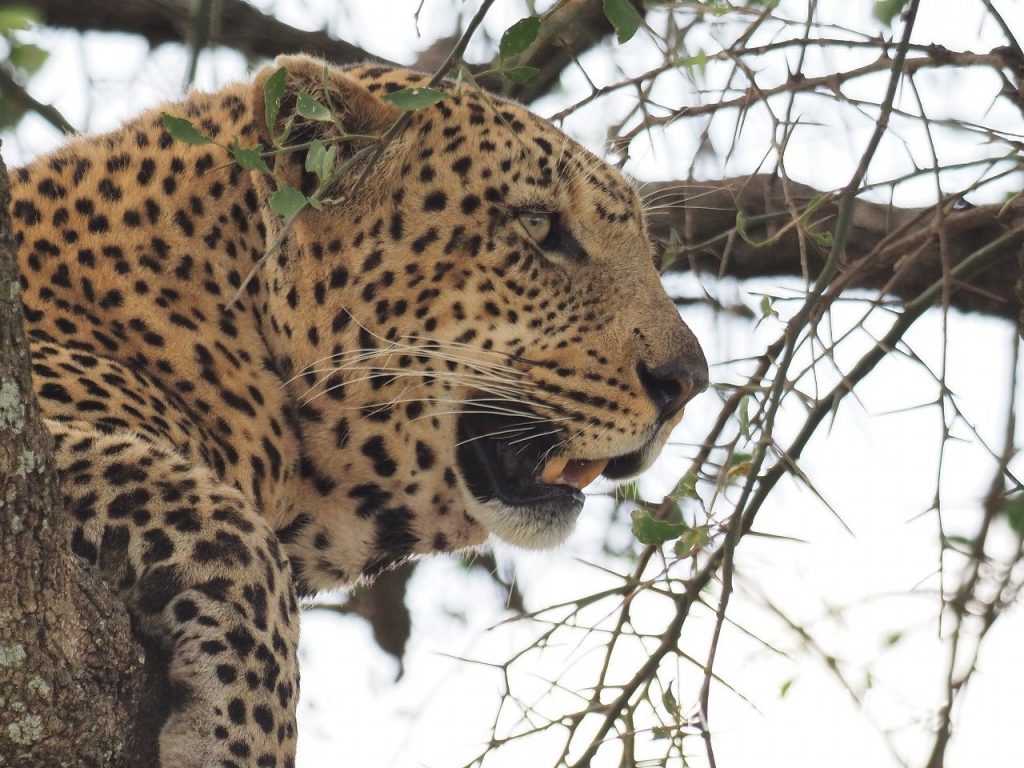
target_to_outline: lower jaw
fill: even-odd
[[[585,500],[582,490],[571,485],[537,482],[541,469],[510,455],[505,448],[486,447],[485,430],[461,417],[458,428],[457,462],[468,503],[467,510],[488,532],[509,543],[533,549],[552,547],[562,543],[572,532]],[[654,444],[658,442],[657,435],[651,443],[634,452],[610,460],[601,473],[608,478],[620,479],[638,474],[649,464]],[[544,445],[538,448],[543,455]]]
[[[602,474],[609,479],[615,480],[626,479],[640,474],[650,463],[648,459],[649,449],[643,448],[638,451],[611,459]]]
[[[495,499],[484,501],[475,500],[470,511],[472,516],[491,534],[506,543],[531,550],[548,549],[561,545],[571,535],[583,506],[583,496],[581,492],[578,499],[541,501],[528,505],[510,505]]]

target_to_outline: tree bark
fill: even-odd
[[[68,527],[52,465],[51,439],[41,420],[31,387],[29,359],[22,328],[22,311],[9,215],[10,192],[6,169],[0,159],[0,767],[9,768],[32,766],[99,766],[145,768],[153,758],[152,721],[139,715],[152,703],[140,694],[144,686],[142,649],[133,641],[128,616],[116,596],[90,571],[85,570],[72,555],[67,542]]]
[[[740,279],[786,275],[816,277],[828,256],[828,245],[815,245],[813,236],[805,238],[804,258],[782,184],[778,178],[767,174],[710,181],[666,181],[643,184],[640,191],[649,202],[651,231],[665,246],[668,271],[699,270],[717,277]],[[860,200],[856,202],[842,270],[828,290],[867,290],[902,299],[911,299],[943,276],[943,247],[948,268],[954,267],[974,251],[1024,223],[1024,196],[1004,205],[954,207],[951,200],[937,207],[901,208]],[[949,305],[964,311],[984,313],[1016,321],[1022,306],[1016,283],[1022,278],[1019,240],[1008,244],[997,264],[966,283],[951,286]],[[805,232],[830,237],[839,209],[834,197],[817,208],[802,225]],[[800,212],[823,193],[805,185],[788,182],[790,202]]]
[[[188,40],[195,24],[194,4],[185,0],[159,0],[151,2],[108,2],[100,0],[84,3],[79,0],[36,0],[30,4],[41,14],[44,25],[84,31],[117,32],[140,35],[153,46],[169,42],[181,43]],[[243,0],[222,0],[219,4],[220,12],[211,25],[208,43],[230,47],[248,56],[270,58],[279,54],[304,53],[320,55],[339,64],[356,63],[367,59],[384,60],[348,42],[332,37],[325,32],[300,30],[261,12]]]

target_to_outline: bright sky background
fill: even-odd
[[[842,407],[831,429],[815,437],[801,465],[853,533],[852,537],[807,490],[784,480],[758,518],[757,529],[803,539],[805,544],[747,537],[738,553],[738,591],[730,605],[730,617],[788,655],[787,659],[735,631],[726,631],[715,670],[751,703],[718,688],[711,702],[718,765],[855,768],[896,766],[877,728],[890,731],[901,754],[914,766],[923,764],[947,655],[937,633],[938,530],[932,504],[941,421],[937,408],[906,409],[934,400],[937,386],[913,363],[893,357],[882,364]],[[395,684],[396,663],[376,648],[363,621],[314,611],[303,618],[300,768],[326,768],[340,765],[455,768],[469,760],[489,737],[501,678],[494,670],[451,657],[498,663],[533,639],[538,629],[525,623],[487,630],[506,616],[492,582],[443,558],[421,565],[408,593],[414,626],[403,679]],[[55,103],[75,124],[106,130],[145,106],[178,96],[187,64],[186,52],[171,45],[150,53],[142,42],[127,37],[46,32],[38,36],[53,57],[31,88],[37,98]],[[947,768],[1021,766],[1017,730],[1024,701],[1023,616],[1015,605],[989,635],[979,670],[959,707]],[[312,29],[328,22],[330,30],[381,55],[409,63],[422,45],[454,30],[453,8],[473,9],[450,0],[425,0],[418,39],[412,17],[419,0],[335,3],[325,0],[281,0],[275,7],[284,21]],[[629,531],[611,525],[611,503],[599,496],[590,500],[571,543],[553,553],[525,553],[499,548],[499,560],[517,579],[531,609],[586,594],[610,582],[586,560],[625,570],[627,564],[597,554],[605,537],[625,544]],[[998,447],[1005,427],[1009,351],[1016,335],[1007,324],[986,318],[953,315],[948,331],[949,381],[968,417],[985,439]],[[874,123],[820,100],[786,159],[791,177],[825,190],[844,184],[854,168]],[[970,440],[950,446],[942,484],[946,529],[972,534],[995,464]],[[740,368],[723,362],[760,353],[782,328],[776,320],[759,326],[689,309],[685,315],[713,361],[712,381],[737,381]],[[963,0],[923,0],[915,40],[984,52],[1004,42],[994,25],[981,25],[980,3]],[[987,112],[996,83],[986,73],[946,70],[918,81],[929,114],[942,117],[949,105],[977,104],[977,117],[1021,130],[1003,106]],[[567,637],[564,645],[530,657],[515,675],[521,693],[560,675],[568,687],[592,682],[600,638]],[[658,498],[673,486],[718,409],[710,393],[693,404],[671,447],[643,481],[647,498]],[[639,142],[628,170],[640,179],[682,177],[696,148],[697,124],[682,122],[644,148]],[[864,711],[856,710],[825,667],[801,648],[798,638],[763,607],[763,595],[808,628],[859,687],[872,678]],[[912,158],[929,162],[924,135],[908,124],[898,124],[879,152],[868,179],[881,180],[906,171]],[[710,160],[696,166],[705,177],[750,172],[767,147],[767,123],[755,111],[728,166]],[[60,137],[37,117],[28,116],[15,137],[4,136],[4,156],[12,165],[59,145]],[[942,318],[935,312],[918,323],[906,338],[915,352],[937,370],[942,350]],[[493,758],[487,766],[545,766],[561,746],[541,737]],[[199,84],[209,88],[246,75],[241,57],[223,52],[202,55]],[[612,104],[570,118],[566,129],[599,151]],[[756,306],[761,292],[784,293],[793,283],[761,281],[715,287],[718,296]],[[870,28],[869,2],[822,2],[823,12],[856,29]],[[974,157],[988,148],[937,129],[938,156],[945,162]],[[642,34],[620,51],[615,62],[632,74],[657,59]],[[696,612],[684,629],[683,647],[703,659],[711,620]],[[569,72],[565,91],[541,101],[537,110],[550,115],[586,90],[581,74]],[[494,37],[526,11],[519,0],[502,0],[486,22]],[[617,78],[605,49],[582,58],[589,75],[598,84]],[[680,666],[675,691],[685,711],[696,696],[699,673]],[[933,181],[901,187],[897,204],[928,204],[935,198]],[[831,312],[835,335],[858,320],[865,307],[842,302]],[[995,4],[1023,38],[1021,4],[1004,0]],[[862,334],[836,355],[841,364],[851,363],[867,346]],[[791,435],[803,413],[787,412],[776,434]],[[693,296],[700,290],[691,277],[671,283],[672,291]],[[862,94],[875,95],[884,87],[884,75],[856,86]],[[658,94],[672,104],[689,97],[680,78],[678,91]],[[714,137],[726,148],[731,137],[724,122]],[[842,56],[831,52],[821,66],[845,66]],[[890,648],[885,638],[896,630],[908,637]],[[702,765],[699,740],[693,738],[694,765]],[[989,191],[993,201],[1012,186]]]

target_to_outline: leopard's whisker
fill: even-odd
[[[552,434],[557,434],[561,432],[561,427],[556,429],[550,430],[531,435],[525,438],[521,438],[516,440],[510,441],[509,444],[512,445],[537,439]]]
[[[413,376],[421,376],[427,379],[439,380],[444,379],[490,382],[496,386],[505,387],[511,391],[522,391],[524,382],[500,378],[489,374],[468,372],[450,371],[389,367],[380,365],[350,365],[320,369],[314,369],[309,373],[326,374],[324,378],[329,378],[332,374],[350,371],[367,371],[378,372],[382,374],[398,374]],[[530,383],[533,388],[537,388],[536,384]]]
[[[412,353],[422,357],[436,358],[461,364],[480,375],[513,386],[538,387],[532,381],[508,377],[508,373],[524,374],[520,371],[506,367],[457,358],[449,355],[442,355],[432,351],[416,350]],[[327,359],[335,359],[337,356],[322,359],[305,367],[302,371],[291,378],[285,383],[290,383],[303,376],[323,373],[329,375],[342,370],[361,370],[357,363],[363,363],[377,357],[390,357],[398,350],[374,350],[362,354],[354,355],[343,363],[323,368],[313,367]],[[421,371],[425,374],[449,375],[456,372],[435,371]],[[373,366],[382,369],[386,366]]]
[[[464,445],[483,439],[491,439],[512,433],[520,433],[532,429],[532,426],[523,426],[525,427],[507,428],[477,435],[455,443],[456,447]]]
[[[421,378],[426,380],[415,386],[426,386],[437,383],[443,386],[447,384],[465,385],[487,393],[502,396],[511,401],[518,400],[528,405],[531,401],[523,400],[517,396],[526,394],[520,389],[499,382],[495,383],[491,378],[482,375],[447,372],[424,371],[378,367],[365,367],[352,370],[371,371],[369,375],[344,380],[327,387],[312,397],[316,397],[346,386],[366,381],[371,381],[388,378],[394,379],[407,378]],[[320,386],[328,381],[331,376],[325,376],[310,386],[300,400],[307,403],[311,401],[310,395]]]
[[[533,415],[521,414],[506,414],[498,412],[482,411],[477,411],[462,409],[454,409],[446,411],[440,411],[422,414],[411,420],[416,421],[436,416],[457,415],[462,415],[466,414],[475,415],[506,415],[521,416],[532,419]],[[534,419],[538,424],[542,422],[547,423],[552,423],[567,420],[572,420],[573,417],[560,417],[556,418],[548,418]]]

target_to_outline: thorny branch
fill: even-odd
[[[781,478],[790,476],[814,490],[799,464],[802,453],[824,423],[886,357],[905,347],[906,332],[933,306],[960,307],[1015,318],[1019,311],[1015,269],[1024,241],[1021,195],[980,207],[963,202],[1011,173],[1020,179],[1020,139],[999,126],[927,119],[919,95],[916,113],[898,98],[899,85],[928,68],[976,66],[1017,74],[1021,64],[1011,47],[981,55],[910,43],[918,1],[904,11],[901,41],[849,40],[850,47],[874,48],[882,54],[874,63],[812,77],[803,74],[804,61],[780,84],[762,88],[753,80],[756,67],[737,66],[750,83],[738,96],[730,84],[705,104],[635,110],[612,130],[610,145],[627,158],[635,138],[696,118],[720,119],[727,109],[737,113],[737,132],[751,109],[763,106],[785,139],[774,145],[780,168],[794,127],[789,116],[778,120],[770,103],[777,96],[807,96],[822,88],[842,102],[847,83],[883,70],[891,72],[885,95],[870,107],[875,128],[844,192],[826,198],[778,173],[715,181],[650,184],[643,190],[653,205],[652,228],[664,247],[663,264],[720,277],[768,274],[786,257],[786,273],[800,275],[810,283],[781,335],[754,362],[745,383],[719,387],[725,401],[688,471],[703,492],[652,506],[666,513],[675,503],[697,507],[690,518],[709,532],[710,542],[694,557],[668,555],[661,547],[647,546],[619,589],[527,616],[547,627],[532,648],[547,648],[580,627],[603,633],[600,672],[575,709],[544,717],[539,705],[516,697],[512,671],[532,650],[527,647],[501,667],[507,689],[489,747],[468,765],[481,767],[500,746],[552,729],[561,733],[562,750],[552,765],[582,768],[601,756],[619,755],[620,765],[667,765],[694,759],[683,745],[690,736],[699,738],[707,765],[715,766],[710,694],[715,687],[730,687],[714,673],[716,650],[727,619],[738,548]],[[950,648],[946,703],[940,709],[934,749],[926,768],[940,768],[953,722],[953,701],[974,671],[981,639],[1023,588],[1020,530],[1015,555],[996,568],[985,545],[1010,492],[1021,492],[1007,468],[1016,451],[1011,427],[1003,451],[993,454],[997,469],[978,534],[964,553],[944,539],[944,551],[964,561],[960,585],[945,597],[946,613],[955,617],[944,633]],[[936,204],[912,211],[861,199],[871,189],[896,189],[911,177],[865,183],[873,156],[882,139],[893,134],[897,121],[923,124],[928,138],[939,123],[982,135],[1003,149],[1006,165],[993,153],[969,164],[977,170],[972,183],[951,188],[932,145],[933,167],[917,168],[911,176],[934,176],[938,193]],[[856,328],[878,313],[896,312],[888,329],[852,366],[836,367],[832,354],[850,333],[824,344],[817,335],[833,304],[853,287],[878,291]],[[599,88],[555,115],[562,119],[612,95],[635,89],[649,99],[651,83],[679,66],[667,59],[665,65]],[[786,40],[759,46],[732,46],[706,59],[742,64],[773,49],[805,49],[827,39],[808,23],[803,41]],[[712,612],[713,625],[703,661],[683,651],[682,628],[697,610]],[[804,372],[791,372],[797,356],[817,347],[805,372],[829,361],[840,375],[836,384],[814,395],[803,390]],[[631,621],[634,602],[646,595],[670,601],[661,630],[638,632]],[[680,662],[701,669],[703,684],[691,693],[693,708],[681,707],[667,677]],[[794,397],[805,404],[803,424],[784,445],[776,434],[776,418]],[[599,631],[582,616],[594,601],[617,604]],[[938,413],[964,417],[942,377]],[[959,640],[977,614],[983,615],[982,629],[972,628],[971,655],[958,650]],[[741,406],[753,408],[746,437],[737,428]],[[749,450],[739,478],[728,473],[742,449]],[[634,667],[622,667],[621,648],[632,642]],[[896,763],[912,764],[889,742]],[[811,647],[814,639],[799,625],[792,626]],[[832,659],[837,678],[856,696]],[[712,606],[707,591],[717,585]]]

